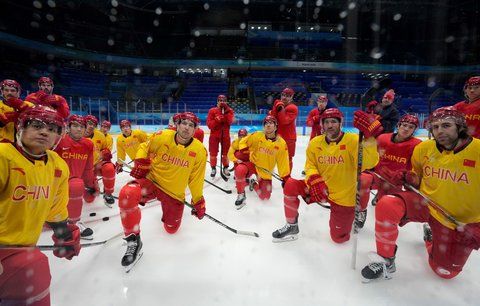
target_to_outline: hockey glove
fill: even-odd
[[[316,174],[315,174],[311,176],[310,176],[307,181],[307,185],[309,188],[309,201],[307,201],[307,205],[308,204],[316,202],[323,202],[327,201],[328,197],[328,188],[323,179],[320,175]]]
[[[414,172],[403,169],[404,170],[390,171],[385,171],[385,173],[391,173],[386,176],[390,176],[391,177],[387,178],[393,185],[398,186],[403,186],[404,184],[408,184],[416,188],[418,188],[420,184],[420,178]]]
[[[219,105],[220,109],[228,110],[227,109],[228,107],[227,103],[223,102],[222,101]]]
[[[12,98],[8,98],[4,103],[9,106],[20,112],[24,110],[28,107],[27,103],[20,99],[19,98],[11,97]]]
[[[108,149],[106,148],[101,151],[101,157],[104,163],[105,162],[111,162],[112,156],[111,151]]]
[[[480,248],[480,223],[469,223],[464,226],[460,227],[461,226],[457,227],[455,239],[460,243],[464,245],[469,248],[477,250]]]
[[[203,197],[200,200],[195,203],[192,202],[193,206],[193,209],[191,210],[191,214],[196,216],[197,218],[201,220],[204,217],[206,209],[205,205],[205,201]]]
[[[319,125],[320,123],[320,116],[316,115],[314,116],[312,116],[312,121],[314,125]]]
[[[146,177],[149,172],[151,167],[151,163],[150,159],[146,158],[140,158],[134,160],[134,166],[131,172],[130,173],[131,176],[137,179],[141,179]]]
[[[282,111],[285,107],[285,106],[284,102],[280,101],[278,101],[275,105],[275,109],[277,113]]]
[[[52,237],[55,246],[60,247],[52,252],[56,256],[60,258],[65,258],[71,260],[75,256],[79,254],[81,248],[80,241],[80,231],[77,225],[73,224],[68,224],[64,233],[59,233],[52,235]]]
[[[246,148],[244,149],[235,151],[234,155],[240,163],[241,162],[249,161],[249,153],[248,148]]]
[[[17,113],[15,112],[6,112],[4,113],[0,113],[0,124],[4,126],[11,122],[15,122],[17,118]]]
[[[366,106],[366,112],[371,114],[375,113],[374,112],[375,107],[378,105],[378,102],[374,100],[370,101]]]
[[[115,170],[118,175],[120,173],[123,172],[123,164],[121,163],[116,162],[115,165]]]
[[[364,133],[366,139],[367,138],[372,137],[376,137],[383,132],[383,128],[379,120],[377,115],[369,114],[363,111],[358,110],[354,112],[353,125],[363,133]]]

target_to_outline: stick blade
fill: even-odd
[[[258,233],[254,232],[247,231],[243,231],[237,230],[237,234],[251,236],[259,238],[260,237]]]

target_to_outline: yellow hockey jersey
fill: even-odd
[[[325,135],[315,136],[309,143],[306,153],[306,160],[305,169],[306,175],[305,182],[307,182],[310,176],[316,174],[320,175],[324,180],[328,188],[329,195],[329,199],[338,205],[350,207],[355,206],[355,202],[357,178],[358,142],[358,134],[348,133],[344,133],[339,141],[327,143]],[[363,142],[363,149],[362,170],[373,168],[379,162],[379,156],[377,150],[376,142],[374,138],[370,138]]]
[[[125,161],[126,155],[132,160],[134,160],[140,144],[148,140],[148,135],[144,131],[138,130],[133,130],[130,136],[126,137],[122,134],[117,137],[117,159],[120,160],[120,159]]]
[[[152,162],[152,167],[146,178],[153,181],[159,187],[169,195],[178,200],[183,201],[185,198],[185,190],[188,185],[192,196],[193,203],[199,201],[203,195],[203,188],[207,156],[207,152],[205,147],[199,140],[195,139],[187,146],[176,143],[175,138],[176,131],[166,129],[155,134],[146,142],[142,144],[137,152],[136,158],[151,158]]]
[[[111,151],[112,151],[113,147],[113,137],[109,134],[107,132],[106,136],[104,133],[107,148]]]
[[[413,171],[421,177],[420,191],[458,221],[465,223],[473,223],[480,222],[480,202],[478,193],[480,189],[480,140],[473,137],[473,141],[459,152],[447,151],[440,152],[436,146],[435,140],[428,140],[421,143],[415,147],[412,157],[412,161]],[[454,229],[455,225],[434,208],[429,207],[431,215],[445,226]]]
[[[69,198],[68,187],[69,169],[65,161],[52,151],[47,151],[47,162],[41,161],[30,161],[19,152],[11,143],[0,143],[0,172],[4,174],[0,176],[0,245],[35,245],[41,233],[45,221],[56,222],[66,220],[68,216],[67,205]]]
[[[104,149],[110,149],[108,148],[108,144],[106,141],[105,135],[100,131],[96,129],[95,129],[93,134],[92,137],[86,137],[84,138],[91,140],[94,145],[94,165],[101,161],[100,158],[100,152]]]
[[[232,142],[228,151],[227,156],[230,161],[235,162],[237,161],[237,159],[234,154],[235,152],[239,150],[240,138],[237,138]]]
[[[239,146],[240,150],[248,148],[250,152],[250,161],[254,163],[258,176],[266,180],[271,180],[272,176],[269,172],[273,171],[276,164],[280,177],[286,177],[290,172],[289,166],[288,151],[285,140],[278,135],[275,140],[270,140],[266,138],[265,133],[261,131],[257,131],[241,139]]]

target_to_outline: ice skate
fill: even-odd
[[[90,228],[85,226],[83,222],[77,222],[77,226],[79,227],[80,233],[80,238],[86,240],[93,240],[93,230]]]
[[[362,276],[362,282],[367,283],[374,280],[378,280],[385,279],[387,280],[393,278],[390,274],[396,272],[395,261],[395,257],[389,258],[385,258],[381,256],[376,253],[370,253],[368,257],[372,260],[368,265],[363,268],[361,272]]]
[[[115,202],[115,198],[110,194],[105,194],[103,195],[104,203],[107,207],[112,208],[112,207]]]
[[[143,244],[141,240],[139,235],[131,234],[128,237],[124,238],[127,243],[127,248],[126,252],[121,261],[122,266],[125,268],[125,273],[129,273],[130,271],[135,265],[142,256],[143,254],[142,246]]]
[[[246,205],[246,197],[245,192],[238,194],[237,198],[235,202],[235,206],[237,210],[239,210]]]
[[[366,221],[367,214],[367,210],[363,210],[365,211],[359,211],[357,216],[355,218],[355,224],[358,229],[362,229],[363,228]]]
[[[217,168],[213,167],[212,166],[211,171],[210,177],[214,178],[216,175],[217,170],[215,169]]]
[[[277,230],[272,233],[273,241],[274,242],[280,242],[293,241],[298,239],[299,228],[298,227],[298,223],[291,224],[289,223],[285,223],[287,224],[283,227]]]

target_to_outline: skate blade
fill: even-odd
[[[90,241],[94,239],[93,234],[92,236],[82,237],[79,238],[82,240],[89,240]]]
[[[236,209],[239,210],[245,206],[247,204],[245,203],[244,203],[240,205],[235,205]]]
[[[372,279],[368,279],[362,276],[362,280],[361,281],[366,284],[367,283],[378,281],[384,280],[388,280],[392,279],[392,275],[391,277],[390,273],[387,273],[387,275],[379,277],[380,278]]]
[[[111,204],[104,202],[104,205],[111,209],[113,207],[114,203]]]
[[[123,267],[125,268],[125,272],[128,273],[131,271],[136,264],[141,258],[143,255],[143,251],[140,251],[137,256],[136,260],[131,264],[127,266]]]
[[[273,237],[272,242],[277,243],[285,242],[294,241],[298,239],[298,236],[296,235],[290,235],[290,236],[282,238],[274,238]]]

